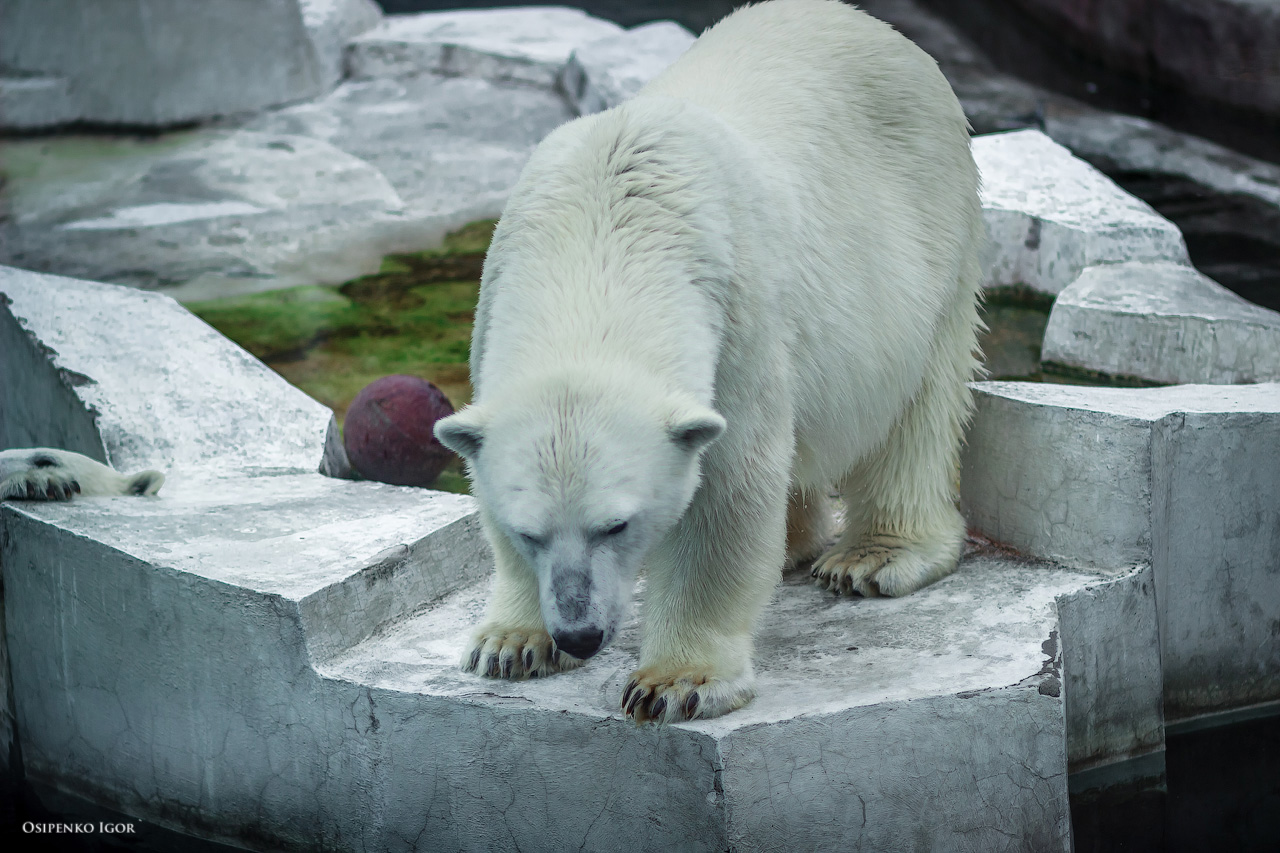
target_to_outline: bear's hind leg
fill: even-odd
[[[543,621],[536,576],[483,511],[481,516],[486,535],[495,553],[495,579],[485,618],[465,648],[460,663],[463,670],[485,676],[512,679],[536,678],[579,667],[583,662],[557,649]]]
[[[935,343],[939,353],[954,353],[936,359],[919,392],[879,450],[856,466],[839,485],[848,511],[845,531],[830,551],[817,560],[811,572],[817,584],[837,593],[900,596],[913,592],[951,573],[957,565],[965,534],[965,521],[957,509],[960,444],[971,407],[971,395],[966,383],[978,366],[975,356],[977,315],[976,304],[949,316]]]
[[[813,560],[821,554],[830,543],[833,530],[833,523],[829,498],[820,490],[804,490],[794,487],[789,498],[787,510],[787,547],[785,568],[789,570]]]

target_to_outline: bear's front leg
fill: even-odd
[[[484,620],[474,633],[462,656],[461,665],[464,670],[486,676],[513,679],[537,678],[582,666],[583,662],[559,650],[545,627],[541,612],[537,580],[533,571],[482,510],[481,516],[486,535],[495,554],[495,582]]]
[[[723,471],[709,471],[698,495],[676,528],[650,556],[640,666],[628,680],[622,696],[622,711],[637,722],[672,722],[720,716],[744,706],[754,696],[753,629],[779,578],[785,557],[787,478],[784,471],[769,472],[744,466],[733,474],[740,482],[728,482]]]

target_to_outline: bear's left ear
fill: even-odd
[[[699,452],[718,438],[724,431],[727,425],[723,417],[712,410],[704,407],[698,407],[690,411],[683,412],[675,418],[668,430],[673,441],[680,447],[693,453]]]
[[[483,443],[486,419],[480,411],[472,407],[467,407],[458,413],[442,419],[435,424],[434,433],[439,442],[465,459],[473,459],[478,453]]]

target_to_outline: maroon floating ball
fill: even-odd
[[[433,384],[414,376],[392,375],[375,380],[359,392],[349,408],[344,425],[344,443],[350,462],[363,478],[396,485],[427,486],[433,483],[452,457],[452,453],[437,441],[433,433],[435,422],[455,412],[447,397]]]

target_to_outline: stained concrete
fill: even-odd
[[[1177,228],[1140,200],[1122,191],[1105,176],[1038,131],[1028,130],[975,137],[972,152],[982,174],[982,204],[989,235],[985,268],[985,287],[1024,285],[1041,294],[1056,296],[1089,266],[1126,261],[1161,261],[1188,264],[1185,245]]]
[[[1280,314],[1245,300],[1190,267],[1164,263],[1128,263],[1090,267],[1055,299],[1043,340],[1042,360],[1117,376],[1134,377],[1158,382],[1230,384],[1280,380]]]
[[[1148,389],[1095,388],[1027,383],[975,383],[977,407],[965,450],[961,482],[962,505],[971,527],[1020,551],[1072,564],[1106,568],[1148,563],[1152,569],[1158,607],[1166,715],[1182,718],[1280,698],[1280,634],[1276,630],[1280,601],[1280,541],[1280,384],[1226,386],[1190,385]]]

